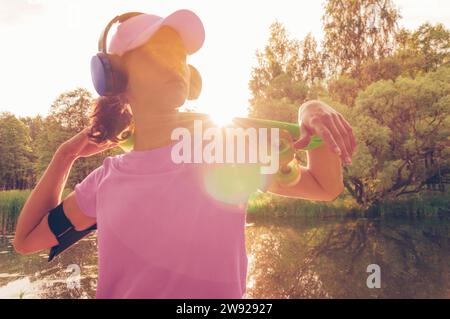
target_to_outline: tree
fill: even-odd
[[[439,23],[434,26],[429,23],[423,23],[418,29],[413,32],[403,29],[399,31],[396,37],[397,47],[396,57],[402,61],[404,71],[405,70],[409,70],[411,75],[415,74],[419,71],[427,72],[431,71],[435,71],[438,67],[447,63],[450,61],[450,31],[441,23]]]
[[[50,114],[62,128],[72,132],[74,131],[78,132],[89,125],[90,122],[89,115],[92,109],[93,101],[92,94],[85,89],[81,88],[77,88],[77,89],[63,93],[52,103],[50,110]]]
[[[346,75],[342,75],[337,79],[328,81],[328,92],[331,98],[334,100],[344,104],[348,106],[353,106],[356,98],[360,90],[359,84],[357,80]]]
[[[303,74],[303,79],[310,85],[315,83],[324,79],[324,75],[323,58],[322,54],[317,46],[317,42],[310,32],[301,42],[300,45],[301,56],[300,61],[300,68]]]
[[[395,57],[387,57],[380,60],[373,60],[366,62],[368,63],[363,64],[358,82],[361,89],[365,89],[369,85],[380,80],[395,80],[399,76],[406,73],[408,67],[403,66],[399,58]]]
[[[368,60],[381,59],[391,54],[394,48],[397,22],[400,17],[398,10],[394,6],[391,0],[351,0],[347,1],[337,0],[328,0],[325,5],[325,12],[323,18],[325,36],[323,44],[324,54],[328,72],[327,76],[333,75],[352,74],[355,78],[359,76],[361,66]]]
[[[39,178],[43,173],[50,162],[56,150],[62,143],[90,125],[90,120],[89,116],[94,102],[91,93],[81,87],[75,90],[62,93],[51,106],[50,114],[44,121],[44,128],[36,139],[38,159],[36,165],[36,171]],[[76,183],[80,182],[93,170],[102,164],[104,156],[120,153],[119,149],[105,151],[104,153],[95,155],[87,158],[81,158],[76,161],[67,182],[67,186],[73,188]]]
[[[1,156],[0,167],[0,189],[23,189],[28,187],[33,173],[30,169],[32,161],[31,155],[32,153],[31,144],[31,140],[27,126],[10,113],[2,113],[0,116],[0,152]]]
[[[31,153],[29,153],[29,157],[31,161],[31,165],[27,168],[29,179],[29,183],[26,188],[30,188],[37,183],[36,177],[38,156],[38,146],[37,139],[44,129],[45,117],[38,115],[34,117],[27,116],[19,119],[28,127],[31,140]]]
[[[23,117],[19,119],[9,113],[0,113],[0,189],[18,189],[33,188],[48,166],[57,149],[62,143],[82,130],[90,124],[90,116],[93,101],[92,96],[87,90],[80,88],[62,94],[52,103],[49,116]],[[117,148],[88,158],[82,158],[76,161],[67,182],[67,187],[73,188],[75,184],[81,181],[94,169],[102,164],[104,156],[115,155],[122,153],[121,149]]]
[[[399,30],[395,35],[395,50],[390,54],[380,58],[367,56],[365,60],[361,62],[358,70],[354,69],[351,71],[340,75],[336,73],[328,78],[328,93],[335,100],[353,107],[357,94],[366,88],[371,84],[380,80],[394,80],[401,75],[412,77],[432,71],[436,70],[439,66],[446,64],[450,59],[450,32],[441,23],[435,26],[425,23],[414,31],[409,31],[405,29]]]
[[[258,65],[252,69],[249,87],[253,96],[250,102],[249,112],[251,116],[293,122],[297,121],[298,107],[311,95],[316,95],[321,92],[320,81],[322,74],[322,67],[320,54],[317,50],[317,43],[310,34],[301,42],[290,39],[284,26],[278,22],[274,22],[270,28],[270,37],[263,53],[258,50],[256,54]]]
[[[450,165],[448,148],[450,132],[450,66],[441,66],[438,70],[413,79],[409,77],[401,76],[394,81],[390,80],[381,80],[371,85],[365,90],[359,94],[353,111],[355,118],[355,130],[360,146],[358,151],[355,155],[354,164],[347,169],[347,176],[344,181],[347,190],[354,196],[358,203],[368,206],[372,203],[386,197],[397,197],[405,194],[418,192],[425,189],[429,184],[436,183],[443,184],[449,181],[447,177],[450,172]]]

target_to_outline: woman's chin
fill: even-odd
[[[166,103],[168,105],[173,105],[175,108],[180,107],[184,104],[187,98],[187,94],[185,90],[172,90],[171,92],[167,94]]]
[[[169,98],[164,99],[164,102],[162,103],[157,104],[160,105],[160,109],[169,110],[177,109],[178,108],[184,105],[186,98],[182,96],[172,96],[169,100]]]

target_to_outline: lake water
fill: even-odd
[[[247,283],[247,298],[450,298],[450,220],[329,219],[324,220],[297,218],[272,218],[248,215],[246,229],[249,264]],[[47,263],[47,252],[28,256],[20,256],[14,252],[11,243],[13,236],[9,231],[11,224],[4,221],[0,235],[0,298],[95,298],[97,274],[97,252],[95,235],[89,236],[50,263]],[[369,288],[366,281],[369,276],[378,276],[380,288]],[[367,266],[377,264],[381,272],[373,274],[367,271]],[[74,284],[77,269],[81,278],[79,287]]]

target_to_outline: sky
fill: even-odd
[[[0,38],[2,42],[0,52],[0,112],[8,111],[19,116],[47,115],[52,103],[61,93],[82,86],[97,96],[91,82],[90,69],[90,58],[97,53],[97,42],[101,32],[109,21],[116,15],[130,11],[146,12],[164,17],[179,9],[189,9],[196,13],[204,24],[206,36],[204,46],[196,53],[188,57],[188,62],[199,70],[203,79],[203,89],[200,98],[194,101],[187,101],[185,105],[210,114],[217,119],[245,116],[251,95],[248,86],[252,67],[256,66],[256,50],[263,50],[268,41],[270,24],[277,20],[284,24],[290,37],[301,40],[310,31],[319,42],[323,37],[322,28],[323,0],[274,0],[270,1],[232,0],[223,1],[191,0],[155,0],[151,1],[133,0],[80,0],[76,1],[56,0],[0,0]],[[433,23],[441,22],[450,29],[450,0],[394,0],[402,15],[399,25],[413,30],[426,21]]]

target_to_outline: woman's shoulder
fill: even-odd
[[[120,154],[110,155],[105,157],[104,161],[112,162],[120,160],[126,153],[122,153]]]
[[[102,166],[104,171],[107,172],[116,166],[121,161],[124,154],[119,154],[115,155],[111,155],[107,156],[103,159]]]

